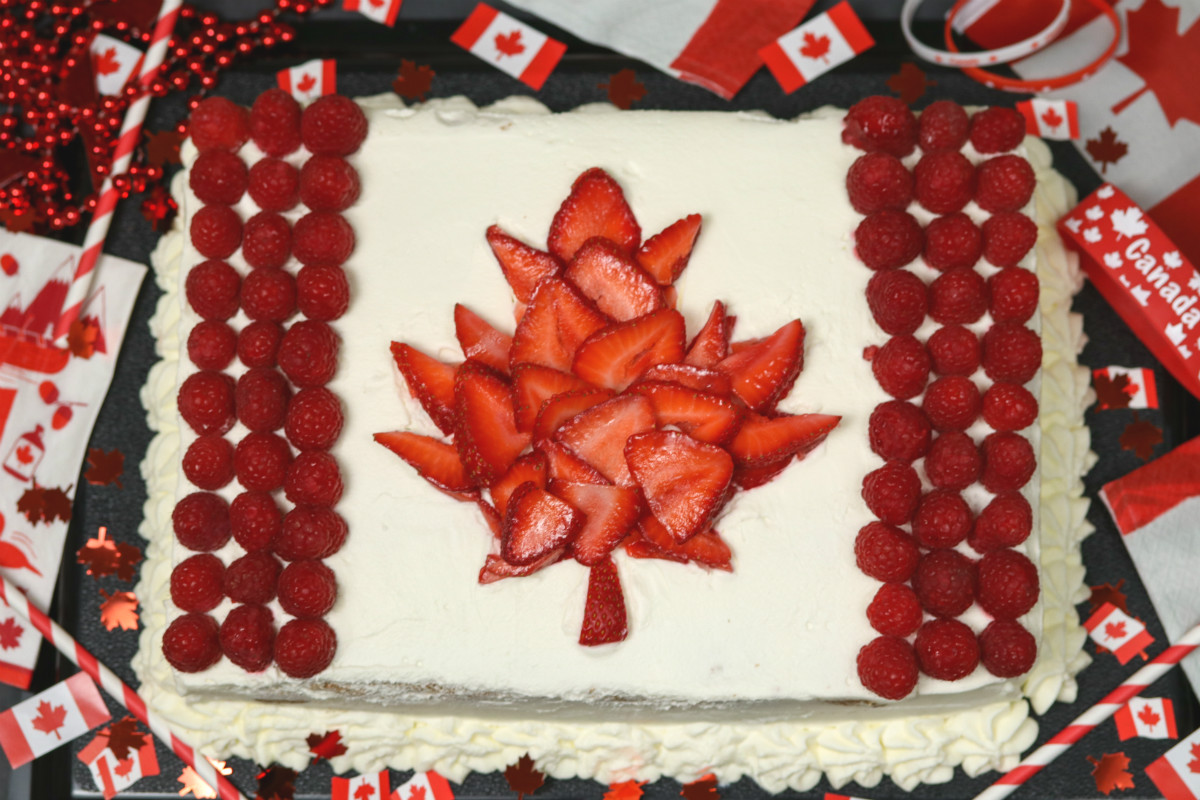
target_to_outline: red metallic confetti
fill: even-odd
[[[432,68],[427,65],[418,65],[414,62],[409,60],[402,60],[397,77],[393,81],[392,86],[395,93],[407,100],[424,100],[431,87],[432,81],[436,74]]]
[[[137,546],[121,542],[115,542],[107,538],[107,527],[101,526],[97,537],[88,539],[83,547],[77,551],[77,563],[87,566],[87,574],[97,578],[115,574],[121,580],[132,580],[136,575],[136,567],[142,559],[142,552]]]
[[[154,166],[165,166],[180,163],[180,149],[186,134],[174,129],[146,132],[145,151],[147,163]]]
[[[1110,603],[1128,614],[1127,599],[1126,594],[1119,590],[1125,583],[1124,579],[1119,579],[1115,585],[1107,583],[1091,587],[1091,594],[1089,599],[1090,613],[1093,614],[1106,603]]]
[[[510,765],[504,770],[504,776],[510,788],[517,793],[519,800],[527,795],[532,794],[544,784],[544,774],[535,768],[533,759],[527,754],[520,757],[516,764]]]
[[[31,524],[48,523],[57,520],[67,522],[71,519],[72,503],[66,492],[60,488],[50,488],[38,486],[35,481],[32,488],[25,490],[17,502],[17,509]]]
[[[680,793],[686,800],[719,800],[720,794],[717,788],[717,778],[711,773],[705,775],[698,779],[684,785]]]
[[[119,488],[124,488],[121,480],[124,464],[124,454],[117,448],[107,451],[97,448],[90,448],[87,457],[88,468],[85,473],[85,478],[90,484],[99,486],[114,484]]]
[[[645,85],[637,79],[635,71],[627,68],[619,71],[610,77],[608,81],[598,84],[598,88],[605,89],[611,103],[621,109],[627,110],[636,102],[644,98],[646,91]]]
[[[92,320],[77,320],[71,323],[68,333],[67,342],[68,348],[72,355],[85,360],[89,359],[95,354],[97,341],[99,337],[99,326]]]
[[[279,765],[274,765],[259,773],[257,777],[258,785],[256,800],[294,800],[296,771]]]
[[[1148,420],[1142,419],[1134,412],[1133,421],[1128,424],[1119,439],[1122,449],[1134,451],[1137,456],[1143,460],[1148,460],[1152,457],[1155,447],[1163,441],[1162,431],[1158,426]]]
[[[179,796],[184,796],[190,792],[196,798],[203,800],[211,800],[217,797],[217,793],[203,780],[197,774],[191,766],[185,766],[177,779],[178,783],[182,784],[183,788],[178,791]],[[233,772],[232,768],[226,766],[226,762],[219,760],[210,760],[220,775],[229,775]]]
[[[631,780],[618,783],[611,784],[608,791],[603,795],[603,800],[639,800],[644,794],[642,787],[648,782]]]
[[[100,595],[105,598],[100,607],[100,619],[106,630],[112,631],[118,627],[122,630],[136,630],[138,626],[139,616],[137,611],[138,601],[136,596],[133,592],[119,591],[110,594],[101,588]]]
[[[1117,789],[1125,790],[1134,788],[1133,776],[1128,770],[1130,759],[1122,752],[1101,755],[1098,760],[1090,755],[1087,759],[1093,766],[1092,774],[1095,780],[1097,790],[1106,795]]]
[[[306,739],[306,743],[310,751],[316,759],[324,759],[328,760],[347,752],[346,745],[342,743],[340,731],[329,731],[322,734],[312,733]]]
[[[935,81],[927,79],[926,73],[913,62],[904,62],[897,73],[889,77],[886,83],[890,90],[896,93],[904,103],[911,104],[924,95],[929,86],[937,85]]]

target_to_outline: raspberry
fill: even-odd
[[[245,224],[242,248],[243,257],[252,268],[261,268],[276,269],[283,267],[291,253],[291,229],[286,219],[274,212],[263,211],[250,218]]]
[[[218,150],[211,150],[198,155],[189,172],[189,186],[199,200],[207,204],[232,205],[238,202],[247,189],[248,175],[246,165],[240,157],[230,152]]]
[[[1035,184],[1035,175],[1033,169],[1024,158],[1016,155],[1003,155],[989,159],[978,166],[976,172],[975,202],[984,210],[993,213],[1018,211],[1026,205],[1032,196]]]
[[[264,158],[255,163],[249,170],[248,181],[248,192],[253,201],[264,211],[282,212],[292,209],[299,201],[299,172],[293,165],[275,158]]]
[[[343,486],[337,461],[327,451],[302,451],[288,470],[284,485],[286,497],[296,505],[334,506],[342,496]]]
[[[180,414],[193,430],[200,434],[222,434],[231,429],[235,421],[234,404],[234,382],[230,377],[220,372],[206,370],[191,374],[183,383],[178,393],[178,409]]]
[[[260,367],[247,371],[238,379],[235,394],[238,420],[251,431],[256,432],[272,431],[282,427],[291,394],[289,384],[282,374],[271,368]]]
[[[314,387],[301,390],[295,395],[288,405],[284,427],[286,437],[293,446],[301,450],[327,450],[335,443],[341,431],[344,418],[340,401],[334,393],[323,387]]]
[[[224,98],[218,97],[210,97],[200,102],[190,115],[188,126],[188,131],[197,149],[202,152],[214,150],[236,151],[250,138],[249,115],[245,109]]]
[[[293,324],[284,335],[278,351],[278,364],[295,386],[305,388],[326,384],[336,372],[339,341],[336,335],[328,325],[323,322],[304,320]]]
[[[932,319],[944,325],[959,324],[968,324],[978,321],[987,310],[987,284],[982,275],[970,268],[957,268],[943,273],[931,284],[929,314]]]
[[[884,635],[906,637],[916,632],[923,618],[921,605],[915,593],[908,585],[901,583],[885,583],[880,587],[867,609],[867,616],[872,628]]]
[[[299,618],[318,618],[326,615],[333,606],[337,596],[337,584],[332,570],[319,561],[306,560],[293,562],[286,567],[280,575],[278,589],[280,606],[286,613]]]
[[[277,434],[265,432],[247,434],[237,446],[234,461],[237,479],[246,490],[268,492],[282,486],[291,460],[291,452],[285,440]]]
[[[997,432],[989,435],[983,440],[982,449],[983,466],[980,481],[988,490],[996,494],[1019,489],[1028,482],[1036,468],[1036,461],[1032,446],[1024,437],[1012,432]]]
[[[881,387],[891,396],[901,400],[913,398],[923,391],[927,382],[930,368],[929,355],[920,341],[911,336],[895,336],[879,349],[872,361],[872,370]]]
[[[958,151],[942,151],[927,154],[921,157],[914,169],[914,193],[918,202],[926,209],[936,214],[948,214],[960,211],[971,199],[974,191],[974,165]]]
[[[182,467],[185,477],[200,489],[214,491],[225,486],[233,479],[234,473],[233,446],[220,435],[208,435],[199,437],[192,442],[185,453],[182,462]]]
[[[170,578],[170,591],[171,599],[175,606],[186,612],[206,612],[216,607],[224,597],[222,586],[225,568],[221,560],[210,553],[199,553],[184,560],[173,568]]]
[[[846,183],[848,195],[853,209],[864,215],[885,209],[904,210],[913,198],[913,181],[911,173],[896,157],[882,153],[868,153],[858,158],[851,166],[847,174]]]
[[[972,528],[972,515],[969,507],[961,495],[955,492],[936,488],[922,497],[913,520],[912,529],[917,542],[926,548],[951,548],[966,539]]]
[[[989,310],[995,322],[1024,322],[1031,318],[1038,305],[1039,297],[1039,282],[1035,272],[1015,266],[1006,268],[988,278]]]
[[[953,375],[939,378],[931,383],[926,390],[922,403],[922,408],[934,429],[940,432],[949,431],[964,431],[973,424],[979,414],[981,405],[981,395],[975,384],[968,377]]]
[[[907,523],[915,513],[921,490],[921,482],[914,469],[909,465],[897,462],[891,462],[867,474],[863,480],[861,494],[869,510],[877,517],[884,522],[895,525]]]
[[[222,370],[232,362],[236,350],[237,334],[225,322],[214,320],[205,320],[196,325],[189,334],[187,342],[187,351],[190,361],[202,370]]]
[[[304,146],[312,153],[318,155],[345,156],[357,151],[367,134],[367,123],[365,115],[359,106],[348,98],[335,94],[320,97],[303,110],[301,121],[301,136]]]
[[[920,409],[910,403],[898,400],[892,400],[877,405],[869,419],[869,439],[871,450],[887,461],[911,462],[925,455],[931,443],[931,425]]]
[[[968,116],[964,109],[956,103],[948,100],[938,100],[926,107],[918,118],[919,131],[918,136],[921,149],[926,153],[947,150],[958,151],[966,141],[970,123]]]
[[[882,522],[874,521],[861,528],[855,540],[856,563],[862,572],[882,582],[902,582],[908,580],[916,569],[920,556],[915,540],[907,533],[899,528]]]
[[[287,675],[294,678],[308,678],[320,673],[332,662],[337,646],[336,634],[325,621],[317,619],[295,619],[286,623],[280,631],[275,643],[275,660],[279,668]]]
[[[942,326],[930,336],[927,345],[934,372],[940,375],[969,375],[975,372],[980,363],[981,349],[979,341],[975,334],[960,325]]]
[[[262,320],[253,322],[243,328],[238,337],[237,350],[239,360],[247,367],[275,367],[278,348],[283,336],[282,327],[277,323]]]
[[[924,244],[922,229],[916,219],[905,211],[884,210],[873,213],[861,221],[855,232],[855,246],[858,257],[869,268],[878,270],[904,266],[914,260],[922,251]]]
[[[255,552],[269,549],[282,528],[283,515],[272,496],[265,492],[241,492],[229,506],[229,515],[233,537],[242,548],[248,552]]]
[[[921,671],[933,678],[948,681],[958,680],[972,673],[978,665],[980,656],[978,643],[973,631],[965,624],[955,619],[936,619],[923,624],[917,634],[914,647]]]
[[[980,513],[969,537],[969,544],[976,551],[982,553],[992,550],[1019,545],[1027,539],[1031,532],[1033,521],[1032,510],[1028,501],[1019,492],[1005,492],[997,495]]]
[[[228,320],[237,312],[241,279],[236,270],[224,261],[209,260],[199,264],[190,270],[185,281],[185,292],[189,305],[205,320]]]
[[[993,620],[979,636],[982,665],[993,675],[1003,678],[1017,677],[1029,671],[1035,662],[1037,654],[1036,638],[1017,622],[1010,620]]]
[[[347,532],[347,524],[341,516],[329,508],[300,506],[289,511],[284,518],[281,532],[273,544],[274,552],[286,561],[323,559],[338,551],[344,542]]]
[[[340,318],[348,308],[349,300],[349,285],[344,271],[339,266],[325,265],[310,265],[302,268],[296,277],[297,305],[300,311],[309,319],[321,321],[330,321]]]
[[[924,259],[929,266],[940,271],[973,267],[978,261],[983,251],[982,232],[966,214],[960,212],[934,218],[925,229]]]
[[[1001,153],[1015,148],[1020,145],[1026,134],[1026,122],[1024,116],[1012,108],[998,107],[989,107],[975,113],[970,122],[969,139],[975,150],[981,154]]]
[[[296,296],[295,281],[290,273],[277,269],[257,269],[248,274],[243,283],[241,297],[243,310],[250,319],[255,321],[282,322],[294,313],[296,305]]]
[[[978,599],[980,607],[997,619],[1014,619],[1024,614],[1034,607],[1039,595],[1039,583],[1037,569],[1030,559],[1017,551],[1009,549],[998,549],[986,553],[978,563]]]
[[[262,604],[238,605],[230,611],[221,625],[219,635],[222,652],[235,664],[249,672],[259,672],[271,664],[275,635],[273,613]]]
[[[190,227],[191,243],[204,258],[222,259],[227,258],[237,250],[242,238],[242,224],[237,212],[227,206],[219,205],[205,205],[193,216]]]
[[[219,549],[227,543],[231,534],[229,508],[224,499],[217,495],[206,492],[194,492],[182,498],[176,505],[172,513],[172,526],[178,542],[187,549],[199,552],[211,552]]]
[[[995,381],[1002,381],[1023,384],[1032,379],[1041,365],[1042,357],[1042,342],[1035,332],[1017,323],[1001,322],[992,326],[983,337],[982,348],[982,363],[986,374]]]
[[[270,552],[256,551],[244,555],[234,561],[225,572],[224,583],[225,594],[235,603],[266,604],[275,598],[278,580],[283,566]]]
[[[1031,392],[1017,384],[1000,382],[992,385],[983,395],[982,410],[985,422],[996,431],[1018,431],[1030,426],[1037,420],[1038,402]]]
[[[200,672],[214,665],[220,660],[222,653],[219,641],[219,625],[210,615],[201,613],[191,613],[177,618],[170,623],[163,636],[162,650],[165,658],[174,669],[186,673]]]
[[[360,190],[360,183],[357,171],[344,159],[338,157],[315,155],[306,161],[300,172],[300,199],[311,211],[339,212],[348,208],[357,200]]]
[[[883,96],[870,96],[854,104],[849,110],[844,120],[842,139],[845,143],[868,152],[883,152],[901,159],[913,152],[917,140],[918,122],[906,104],[899,99]]]
[[[914,333],[925,320],[928,302],[926,286],[915,274],[904,270],[884,270],[874,274],[868,284],[866,295],[874,319],[885,332],[892,335],[902,335]]]
[[[267,155],[277,157],[287,155],[298,149],[301,143],[300,129],[301,119],[301,109],[299,104],[291,94],[278,88],[272,88],[260,94],[251,108],[249,116],[249,126],[250,134],[257,146]]]
[[[998,267],[1010,267],[1017,264],[1032,248],[1037,241],[1038,233],[1037,226],[1029,217],[1017,212],[999,212],[988,218],[983,225],[983,255],[992,264]]]
[[[922,556],[913,576],[913,587],[924,609],[935,616],[954,617],[964,612],[974,602],[976,578],[972,562],[956,550],[947,548],[937,548],[929,551]]]
[[[352,227],[341,215],[334,213],[313,211],[300,218],[295,224],[293,235],[293,250],[297,259],[304,265],[318,264],[340,265],[348,259],[355,246],[355,235]]]
[[[919,677],[917,661],[912,645],[903,639],[895,636],[880,636],[859,650],[856,661],[858,676],[864,687],[875,694],[889,700],[900,700],[907,696],[916,686]]]
[[[924,469],[927,477],[932,485],[938,488],[961,491],[978,479],[982,466],[982,458],[973,440],[965,433],[953,431],[941,434],[932,443],[924,461]]]

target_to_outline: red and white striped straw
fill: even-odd
[[[221,800],[246,800],[245,796],[205,757],[197,753],[192,745],[182,738],[159,716],[148,708],[144,699],[97,659],[43,612],[29,602],[24,593],[4,576],[0,574],[0,596],[14,612],[22,616],[63,654],[97,682],[102,688],[149,728],[151,732],[167,745],[211,787],[216,790]]]
[[[107,236],[119,195],[113,184],[113,177],[125,173],[128,169],[139,138],[151,99],[150,85],[164,60],[168,44],[175,26],[182,0],[164,0],[138,77],[139,94],[127,109],[115,147],[110,170],[102,186],[85,238],[81,255],[54,332],[55,341],[61,343],[69,331],[71,325],[78,317],[94,280],[94,272]]]
[[[1200,623],[1183,635],[1179,640],[1137,671],[1104,698],[1085,711],[1069,725],[1024,759],[1014,768],[977,796],[974,800],[999,800],[1008,796],[1099,724],[1106,720],[1133,698],[1139,695],[1174,666],[1200,646]]]

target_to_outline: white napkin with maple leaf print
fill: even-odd
[[[640,60],[672,76],[707,89],[726,99],[732,98],[762,65],[758,51],[797,25],[816,0],[608,0],[507,0],[509,4],[527,11],[583,39]]]

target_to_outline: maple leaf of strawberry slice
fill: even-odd
[[[518,301],[527,304],[531,301],[538,284],[545,278],[560,276],[563,269],[562,263],[553,255],[525,244],[510,235],[494,224],[486,230],[485,237]]]
[[[391,342],[391,351],[396,365],[404,378],[410,393],[420,404],[443,433],[452,434],[455,428],[454,389],[456,366],[443,363],[404,343]]]
[[[770,336],[738,348],[717,364],[716,368],[732,378],[734,392],[752,411],[767,412],[773,409],[775,404],[789,392],[803,366],[803,348],[805,333],[802,323],[797,319],[784,325]]]
[[[775,465],[781,460],[785,461],[796,455],[802,456],[821,443],[840,421],[841,416],[818,414],[784,415],[772,418],[754,415],[748,417],[729,445],[728,450],[739,466],[760,467]]]
[[[711,369],[684,364],[660,364],[650,367],[640,378],[639,383],[654,381],[671,383],[726,398],[732,397],[732,383],[729,376]]]
[[[457,339],[465,357],[479,361],[501,373],[507,374],[509,370],[509,355],[512,344],[512,337],[499,331],[475,313],[461,304],[456,304],[454,308],[454,319]]]
[[[713,368],[729,355],[729,348],[734,318],[727,316],[723,302],[716,301],[708,319],[689,345],[684,361],[685,364],[707,368]]]
[[[585,241],[598,236],[609,240],[630,254],[637,250],[641,240],[641,230],[624,196],[622,189],[608,173],[599,168],[591,168],[580,175],[573,183],[570,194],[556,213],[551,223],[547,241],[549,252],[568,263]]]
[[[505,473],[530,442],[530,435],[516,429],[511,388],[506,380],[498,373],[480,362],[469,360],[458,368],[455,384],[455,399],[456,425],[454,439],[459,455],[469,477],[477,486],[489,486]]]
[[[559,278],[547,278],[539,284],[514,333],[510,361],[511,366],[523,363],[539,364],[563,371],[570,371],[577,349],[589,336],[609,325],[611,321],[578,292],[574,286]]]
[[[595,646],[623,641],[629,632],[625,602],[617,568],[611,557],[606,557],[590,568],[584,616],[578,643],[585,646]]]
[[[468,475],[455,446],[427,436],[403,431],[394,431],[374,434],[375,441],[392,451],[412,467],[433,486],[459,499],[474,499],[477,495],[476,484]]]
[[[630,486],[634,483],[625,455],[626,441],[633,435],[652,430],[656,424],[653,405],[646,397],[636,394],[624,394],[605,401],[577,415],[563,424],[554,435],[555,440],[564,445],[574,454],[593,467],[609,480],[619,485]]]
[[[549,474],[548,462],[545,453],[538,451],[533,451],[517,458],[507,472],[490,487],[491,500],[499,517],[503,518],[506,513],[508,502],[513,492],[524,483],[529,482],[541,488],[546,488]]]
[[[652,276],[648,273],[611,241],[598,237],[587,240],[578,250],[565,269],[564,278],[572,283],[605,314],[618,321],[624,321],[647,314],[664,306],[662,293]]]
[[[649,398],[653,404],[655,415],[660,426],[672,425],[698,440],[723,446],[733,439],[742,423],[745,411],[726,398],[673,383],[654,381],[642,381],[630,388],[630,392],[636,392]]]
[[[516,420],[518,429],[524,431],[532,431],[539,412],[546,401],[562,393],[576,390],[596,388],[579,377],[572,374],[541,365],[524,363],[516,365],[512,371],[516,408]]]
[[[681,361],[684,351],[685,323],[680,313],[672,309],[661,309],[652,313],[623,322],[615,323],[594,333],[578,347],[571,369],[575,374],[593,384],[623,391],[647,370],[654,365]]]
[[[536,418],[532,433],[533,441],[538,442],[548,439],[566,422],[590,408],[614,397],[615,393],[608,389],[588,388],[561,393],[545,401]]]
[[[660,285],[667,286],[675,283],[688,264],[696,240],[701,228],[701,215],[693,214],[677,221],[643,243],[636,253],[636,260]]]
[[[650,510],[678,544],[708,528],[728,497],[734,466],[732,457],[724,449],[695,439],[677,431],[654,430],[630,436],[624,448],[629,471],[643,491]]]
[[[681,543],[676,542],[663,525],[651,514],[644,514],[636,525],[641,546],[634,548],[633,552],[626,548],[627,553],[640,558],[661,558],[686,563],[694,562],[703,566],[732,572],[732,553],[729,547],[715,530],[711,529],[696,534]]]
[[[787,455],[776,460],[757,466],[747,466],[735,464],[734,483],[742,489],[748,490],[764,485],[774,479],[791,463],[793,456]]]
[[[538,443],[538,450],[546,455],[548,463],[551,480],[579,483],[604,484],[611,483],[601,473],[592,466],[576,456],[563,445],[551,440]]]
[[[486,557],[484,565],[481,569],[478,580],[479,584],[489,584],[507,578],[528,576],[558,561],[563,555],[563,548],[552,551],[530,564],[521,566],[508,563],[500,555],[490,554]]]
[[[642,508],[638,491],[632,487],[555,481],[550,484],[550,491],[565,501],[585,516],[585,520],[570,549],[577,561],[586,566],[593,566],[607,556],[626,536],[639,518]]]
[[[570,543],[583,526],[584,517],[568,503],[532,482],[525,482],[516,488],[509,497],[503,520],[500,555],[508,563],[517,566],[527,566]]]

